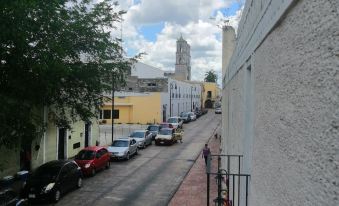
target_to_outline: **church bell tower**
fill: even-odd
[[[181,36],[177,41],[176,61],[175,68],[175,78],[179,80],[191,80],[191,74],[190,57],[191,59],[190,52],[190,46],[187,42],[187,41],[183,39],[182,34]]]

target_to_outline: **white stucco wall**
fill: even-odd
[[[139,78],[163,78],[164,76],[164,71],[158,68],[145,64],[141,62],[138,62],[134,64],[131,69],[131,76],[136,76]]]
[[[249,203],[254,206],[313,205],[339,206],[339,100],[339,32],[338,14],[339,2],[335,0],[328,0],[270,1],[259,1],[247,1],[243,15],[250,23],[246,24],[244,19],[241,22],[238,39],[229,69],[231,74],[225,81],[223,92],[223,99],[226,94],[228,112],[223,114],[223,119],[228,120],[224,138],[224,152],[229,153],[241,152],[244,154],[243,171],[251,174]],[[257,22],[257,26],[253,26],[252,22]],[[249,75],[249,65],[252,70]],[[280,22],[276,19],[280,15]]]
[[[168,89],[168,104],[169,106],[170,104],[170,100],[172,104],[172,114],[171,116],[179,116],[181,112],[187,112],[191,111],[191,106],[193,109],[193,105],[194,105],[200,109],[201,107],[201,95],[202,89],[201,84],[187,81],[181,81],[169,78]],[[170,115],[170,109],[168,105],[168,115],[169,114]],[[174,94],[175,95],[170,98],[170,94]],[[171,90],[171,86],[172,84],[172,88]],[[191,95],[192,93],[192,97],[191,99]]]

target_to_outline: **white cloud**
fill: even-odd
[[[236,28],[239,21],[241,12],[239,11],[233,16],[224,17],[220,11],[216,13],[216,21],[208,19],[214,11],[229,5],[234,0],[199,0],[144,0],[135,5],[132,0],[130,0],[121,7],[127,7],[128,9],[124,17],[123,28],[123,33],[124,47],[135,52],[145,52],[148,54],[142,58],[142,62],[158,67],[164,70],[174,70],[176,46],[176,41],[181,35],[187,40],[191,47],[191,57],[192,79],[202,81],[206,72],[212,69],[218,74],[219,84],[221,81],[221,29],[215,25],[223,19],[229,19],[229,24]],[[164,21],[164,28],[158,33],[155,42],[148,41],[138,30],[139,27],[146,24],[158,23]],[[117,30],[114,35],[120,35]]]

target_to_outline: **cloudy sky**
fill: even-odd
[[[236,28],[240,19],[241,14],[241,10],[244,0],[120,0],[119,3],[121,8],[127,12],[123,17],[122,29],[123,44],[128,56],[132,56],[138,53],[143,52],[148,53],[142,58],[141,62],[157,67],[163,70],[174,70],[176,46],[176,41],[181,35],[187,40],[191,47],[191,56],[192,80],[203,80],[205,72],[212,69],[216,71],[218,75],[218,82],[221,82],[221,29],[216,25],[220,25],[223,19],[230,19],[230,24]],[[119,33],[114,35],[120,35]]]

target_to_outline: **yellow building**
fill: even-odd
[[[120,93],[116,93],[114,100],[114,107],[115,115],[114,123],[125,123],[140,124],[159,123],[163,122],[161,111],[163,110],[162,105],[162,99],[163,93],[159,92],[148,92],[146,93],[132,93],[126,94]],[[111,124],[111,118],[112,104],[111,100],[107,99],[104,104],[100,113],[101,122],[107,124]]]
[[[220,87],[219,89],[217,83],[211,82],[203,82],[203,99],[202,97],[203,104],[205,108],[213,108],[215,104],[219,104],[220,98]]]

